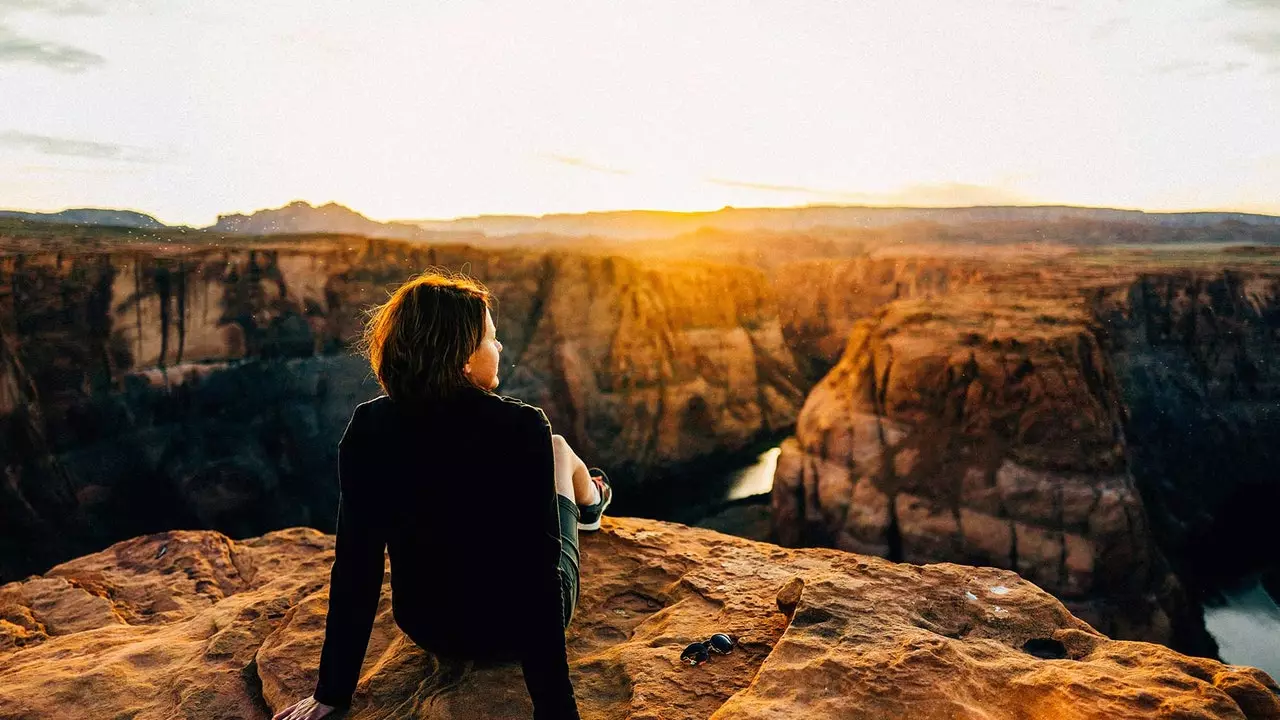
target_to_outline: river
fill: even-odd
[[[780,453],[780,447],[774,447],[760,454],[755,463],[737,471],[733,474],[725,500],[730,501],[737,500],[760,494],[771,493],[774,475]]]
[[[1217,642],[1223,661],[1232,664],[1254,666],[1267,672],[1274,678],[1280,680],[1280,607],[1264,588],[1257,577],[1252,577],[1238,585],[1219,591],[1215,597],[1205,601],[1205,624]]]

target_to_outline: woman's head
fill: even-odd
[[[469,385],[492,391],[497,385],[498,354],[501,350],[490,312],[491,294],[481,283],[464,275],[429,271],[410,279],[396,289],[384,304],[371,309],[360,343],[382,388],[394,401],[440,400]]]

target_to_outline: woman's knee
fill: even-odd
[[[572,499],[576,498],[573,482],[574,463],[575,457],[564,438],[559,435],[552,435],[555,480],[558,493]]]
[[[559,462],[563,463],[566,469],[573,471],[576,466],[582,464],[581,460],[565,438],[561,435],[557,434],[552,434],[553,453]]]
[[[567,441],[562,435],[557,434],[553,434],[551,438],[554,452],[558,454],[572,453],[572,450]]]

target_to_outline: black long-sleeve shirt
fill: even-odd
[[[314,698],[328,705],[349,706],[367,648],[382,585],[385,549],[390,555],[393,616],[402,630],[418,644],[440,652],[520,661],[537,720],[577,719],[578,715],[566,657],[563,592],[558,564],[561,546],[550,424],[541,409],[510,398],[468,387],[449,400],[408,409],[385,396],[358,405],[339,444],[340,503],[325,636]]]

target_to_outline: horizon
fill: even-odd
[[[556,217],[571,217],[631,213],[644,213],[691,216],[713,214],[726,211],[780,211],[814,209],[919,210],[959,210],[983,208],[1067,208],[1102,211],[1136,212],[1149,215],[1192,214],[1238,214],[1280,218],[1280,212],[1263,212],[1226,208],[1159,210],[1114,206],[1075,205],[1060,203],[945,205],[881,205],[813,203],[803,205],[743,206],[726,206],[714,209],[672,210],[653,208],[620,208],[574,212],[550,212],[534,214],[504,213],[500,212],[449,217],[376,218],[350,205],[334,201],[319,203],[296,199],[279,206],[219,213],[217,219],[237,215],[251,216],[259,212],[282,209],[297,203],[305,203],[314,210],[329,205],[336,205],[383,224],[446,223],[502,218],[542,219]],[[156,214],[132,207],[63,206],[51,209],[0,207],[0,212],[47,214],[76,211],[115,211],[136,213],[156,219],[167,226],[177,228],[210,229],[217,221],[204,225],[195,225],[169,222]]]
[[[961,7],[883,0],[852,6],[830,0],[744,8],[726,1],[583,7],[554,0],[529,3],[499,0],[479,8],[380,2],[356,9],[334,0],[261,6],[243,0],[178,7],[152,0],[0,0],[0,82],[23,101],[0,108],[0,198],[40,213],[68,207],[134,208],[169,224],[208,226],[218,215],[286,205],[293,198],[358,207],[370,218],[450,219],[621,211],[710,212],[723,207],[790,207],[834,204],[882,207],[1066,206],[1141,209],[1145,212],[1238,212],[1280,215],[1280,41],[1280,5],[1266,0],[1180,0],[1155,7],[1105,0],[1070,5],[990,0]]]

